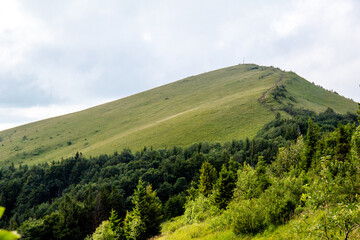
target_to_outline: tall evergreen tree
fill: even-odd
[[[308,123],[308,127],[305,144],[305,154],[302,164],[301,162],[301,167],[302,169],[307,171],[310,167],[313,159],[315,155],[317,148],[318,141],[320,136],[320,127],[316,124],[309,118]]]
[[[95,209],[93,213],[93,222],[94,220],[95,227],[99,226],[101,222],[109,218],[110,214],[110,210],[111,210],[109,197],[110,195],[109,191],[103,186],[101,186],[96,196],[95,203]]]
[[[217,178],[217,174],[215,168],[207,161],[205,161],[202,165],[200,171],[199,191],[199,192],[205,196],[207,196],[211,194],[212,190]]]
[[[150,184],[145,187],[145,185],[140,179],[136,189],[132,200],[134,207],[132,211],[127,213],[125,220],[124,227],[125,234],[127,239],[139,240],[143,239],[147,239],[160,233],[160,224],[162,220],[162,213],[161,202],[157,196],[155,191],[153,191]]]
[[[55,234],[57,239],[80,239],[82,235],[81,231],[79,227],[79,217],[80,211],[79,206],[68,196],[70,195],[65,195],[64,199],[63,200],[60,204],[59,214],[59,221],[56,226],[55,229]]]
[[[258,194],[259,193],[260,194],[267,189],[270,185],[270,181],[266,173],[266,164],[264,159],[263,156],[259,156],[255,171],[257,179],[257,184],[256,182]]]
[[[235,175],[232,171],[228,170],[224,163],[221,170],[219,174],[219,177],[216,183],[215,188],[214,200],[217,205],[218,205],[220,209],[225,209],[228,204],[232,198],[234,189],[235,187]]]
[[[118,216],[117,212],[113,209],[112,209],[110,213],[109,221],[110,227],[112,231],[114,234],[114,239],[116,240],[120,240],[124,238],[123,228],[121,219]]]

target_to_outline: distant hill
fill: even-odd
[[[259,66],[252,64],[242,64],[235,66],[221,69],[194,76],[108,103],[78,112],[28,124],[0,132],[0,166],[23,163],[33,164],[61,159],[73,155],[78,151],[87,156],[113,152],[128,148],[135,150],[139,150],[144,146],[157,148],[178,145],[184,146],[201,141],[217,141],[222,142],[249,137],[254,137],[258,130],[268,122],[274,119],[277,112],[290,117],[287,110],[302,108],[317,112],[321,112],[330,107],[337,113],[355,113],[357,109],[357,103],[311,83],[292,72],[284,72],[277,68]]]

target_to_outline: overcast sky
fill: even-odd
[[[0,130],[28,122],[79,110],[102,103],[120,98],[193,75],[245,62],[275,66],[285,70],[292,70],[308,80],[360,102],[360,1],[355,0],[261,1],[189,0],[167,1],[134,1],[104,0],[100,1],[70,0],[0,0]]]

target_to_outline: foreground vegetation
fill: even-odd
[[[84,157],[97,156],[101,154],[111,154],[116,150],[128,148],[138,152],[145,146],[157,148],[176,146],[184,147],[197,142],[218,142],[223,143],[237,139],[253,138],[264,125],[274,119],[274,109],[281,110],[281,114],[288,118],[293,109],[306,109],[319,113],[325,111],[329,106],[337,113],[345,114],[348,112],[355,113],[357,109],[356,103],[333,92],[325,90],[303,79],[294,73],[281,71],[279,68],[258,66],[253,64],[243,64],[194,76],[109,103],[79,112],[37,122],[0,132],[0,166],[6,166],[23,164],[34,165],[73,156],[77,151],[82,152]]]
[[[300,137],[289,145],[280,149],[274,162],[268,165],[260,158],[255,169],[245,163],[237,172],[237,180],[233,192],[232,198],[225,209],[217,201],[218,192],[222,190],[221,183],[225,183],[222,170],[217,181],[212,182],[212,193],[207,195],[201,190],[204,183],[200,179],[195,197],[189,197],[185,207],[185,215],[164,223],[160,239],[326,239],[360,239],[360,204],[359,199],[360,181],[360,128],[350,124],[345,126],[341,125],[334,131],[321,135],[319,127],[310,121],[305,139]],[[211,175],[209,171],[205,174],[202,170],[202,175]]]
[[[340,236],[347,230],[350,236],[356,234],[358,210],[358,180],[359,127],[355,131],[356,114],[340,115],[329,109],[319,115],[309,111],[291,109],[292,119],[285,119],[278,114],[276,119],[265,125],[254,139],[236,140],[224,144],[202,142],[185,148],[177,147],[155,150],[149,147],[135,153],[127,149],[119,153],[87,158],[78,153],[73,157],[61,161],[31,166],[24,165],[5,167],[0,170],[0,205],[7,209],[0,223],[3,228],[18,229],[24,239],[144,239],[162,233],[164,238],[173,239],[199,238],[208,239],[231,238],[272,235],[277,233],[281,227],[291,223],[299,230],[290,233],[299,236],[306,236],[301,231],[310,230],[305,223],[315,226],[313,238],[321,236]],[[160,230],[160,223],[168,220],[165,224]],[[352,225],[346,225],[350,218]]]

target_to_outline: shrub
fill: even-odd
[[[206,219],[219,213],[219,209],[215,206],[212,203],[209,198],[206,197],[200,194],[195,200],[192,200],[186,203],[185,208],[185,212],[184,216],[187,223],[191,223],[204,221]]]
[[[266,206],[266,221],[268,225],[272,224],[274,225],[278,225],[286,223],[294,212],[300,200],[303,190],[302,186],[303,182],[301,178],[292,178],[288,177],[277,181],[268,189],[265,192],[260,198],[261,205]]]
[[[92,235],[87,237],[85,240],[113,240],[115,239],[113,231],[111,230],[110,223],[107,219],[105,222],[104,220],[101,224]]]
[[[251,199],[253,200],[244,200],[238,205],[234,208],[235,212],[234,233],[238,235],[239,234],[255,234],[260,232],[264,230],[266,226],[265,219],[266,219],[266,215],[264,207],[259,204],[257,200]]]
[[[0,229],[0,239],[9,240],[15,240],[20,238],[20,235],[15,232],[16,231],[12,232],[6,230]],[[4,207],[0,207],[0,218],[2,217],[5,210],[5,208]]]
[[[186,196],[182,194],[178,194],[178,195],[170,197],[166,203],[165,202],[164,210],[164,214],[166,219],[170,219],[174,217],[182,215],[184,212],[184,207],[186,199]]]

